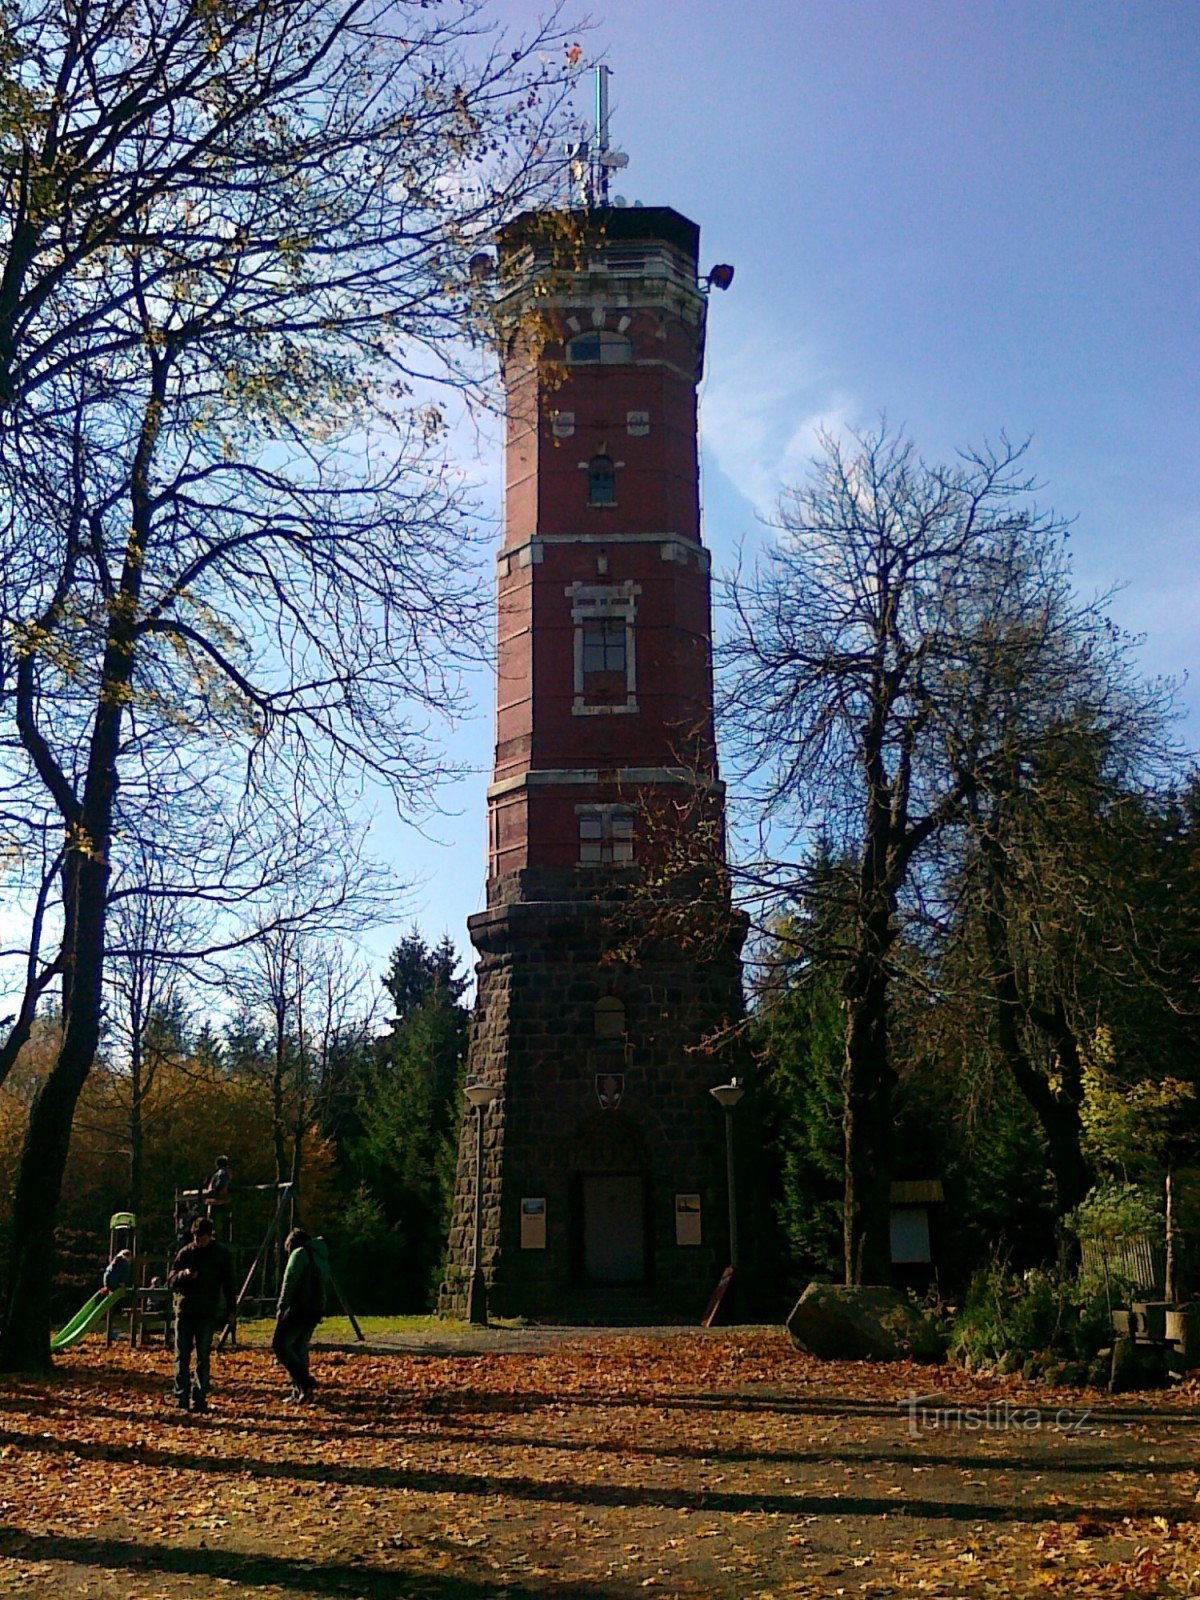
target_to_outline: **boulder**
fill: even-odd
[[[935,1323],[904,1295],[886,1287],[848,1287],[814,1282],[807,1287],[787,1319],[786,1327],[796,1349],[822,1359],[939,1361],[945,1353],[945,1339]]]

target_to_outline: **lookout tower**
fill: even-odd
[[[701,541],[698,487],[697,402],[710,282],[698,273],[699,228],[673,209],[591,204],[569,212],[528,214],[508,226],[499,242],[498,309],[505,332],[506,488],[503,542],[498,557],[498,644],[495,770],[488,794],[488,907],[468,923],[480,962],[467,1082],[495,1087],[496,1100],[465,1115],[443,1308],[462,1311],[473,1255],[477,1136],[481,1139],[481,1260],[494,1312],[512,1315],[621,1307],[698,1315],[729,1254],[723,1120],[708,1091],[731,1072],[711,1038],[741,1011],[739,919],[709,914],[722,897],[723,801],[713,734],[709,557]],[[704,840],[699,877],[668,874],[669,889],[648,887],[669,855],[687,855],[692,840]],[[707,932],[689,939],[693,901]]]

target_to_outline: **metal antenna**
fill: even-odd
[[[610,172],[627,167],[628,157],[624,152],[611,148],[609,137],[609,96],[608,81],[612,71],[606,64],[595,67],[595,102],[593,131],[590,137],[568,148],[572,181],[576,202],[590,209],[609,205]]]
[[[606,205],[609,197],[609,175],[606,159],[609,153],[609,105],[608,82],[611,70],[603,64],[595,68],[595,88],[594,141],[592,185],[596,203]]]

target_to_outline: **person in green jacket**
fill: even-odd
[[[272,1350],[292,1381],[291,1398],[305,1404],[312,1399],[316,1386],[309,1367],[309,1343],[313,1332],[325,1313],[330,1270],[327,1245],[322,1238],[312,1238],[303,1228],[294,1228],[285,1241],[287,1257],[278,1304]]]

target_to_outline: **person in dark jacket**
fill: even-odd
[[[132,1252],[128,1249],[123,1249],[116,1252],[102,1273],[102,1287],[112,1295],[129,1285],[132,1269]]]
[[[328,1248],[322,1238],[313,1239],[302,1227],[291,1230],[285,1242],[287,1258],[278,1304],[272,1350],[292,1381],[292,1399],[305,1403],[311,1400],[315,1389],[309,1366],[309,1344],[313,1332],[325,1313],[329,1276]]]
[[[215,1170],[201,1193],[202,1200],[209,1204],[225,1204],[229,1202],[232,1178],[230,1159],[227,1155],[220,1155],[216,1158]]]
[[[179,1409],[202,1413],[207,1410],[212,1345],[219,1321],[232,1322],[237,1308],[230,1253],[215,1240],[213,1222],[203,1216],[194,1221],[191,1228],[192,1240],[177,1253],[167,1278],[174,1295],[175,1352],[174,1397]],[[195,1377],[190,1376],[193,1350],[195,1355]],[[225,1313],[221,1318],[222,1299]]]

